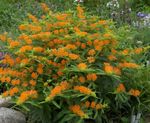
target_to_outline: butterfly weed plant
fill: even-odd
[[[130,80],[135,72],[141,70],[142,66],[136,63],[133,56],[138,55],[146,51],[150,47],[132,49],[120,48],[118,37],[113,29],[114,27],[111,21],[101,19],[97,16],[90,15],[83,10],[85,9],[78,5],[75,11],[58,12],[54,13],[50,10],[46,4],[42,3],[41,4],[43,15],[39,18],[31,14],[28,14],[28,19],[18,27],[20,33],[19,36],[14,39],[9,36],[5,33],[0,35],[0,39],[6,46],[10,54],[5,54],[4,58],[1,60],[1,64],[7,64],[7,67],[0,67],[0,79],[1,83],[6,83],[9,85],[9,89],[2,93],[3,98],[4,97],[10,96],[18,108],[26,110],[29,123],[30,122],[41,123],[83,123],[90,119],[99,123],[110,123],[110,120],[119,121],[119,123],[122,116],[129,116],[132,108],[131,102],[138,105],[143,92],[141,88],[127,85],[132,82]],[[140,110],[138,106],[136,110]]]

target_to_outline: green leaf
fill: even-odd
[[[61,107],[55,102],[57,101],[52,101],[52,102],[57,108],[61,109]]]
[[[30,110],[31,109],[27,108],[28,107],[23,104],[20,106],[25,109],[25,110],[29,112]]]

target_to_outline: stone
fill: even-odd
[[[2,107],[0,109],[0,123],[26,123],[25,115],[20,112],[13,109]]]
[[[0,96],[0,107],[7,107],[11,105],[11,97],[8,97],[4,98]]]

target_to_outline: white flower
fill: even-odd
[[[106,4],[106,7],[114,9],[115,8],[119,8],[119,4],[117,0],[113,0],[109,2]]]
[[[76,0],[73,2],[85,2],[82,0]]]

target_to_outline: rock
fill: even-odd
[[[25,117],[21,112],[13,110],[14,109],[4,108],[6,107],[1,107],[0,110],[0,123],[26,123]]]
[[[0,107],[7,107],[11,105],[11,97],[8,97],[4,98],[0,96]]]

